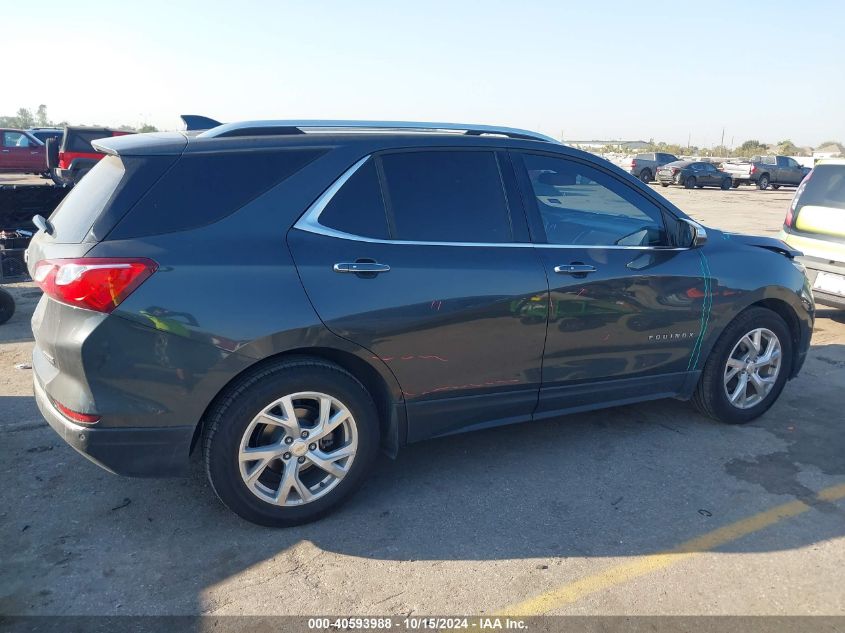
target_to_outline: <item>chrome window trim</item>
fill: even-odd
[[[366,243],[396,245],[466,247],[538,248],[624,250],[681,251],[690,250],[690,247],[633,246],[624,245],[614,245],[550,244],[526,242],[505,242],[499,243],[477,242],[453,242],[390,240],[362,236],[341,231],[325,226],[319,222],[320,215],[340,189],[373,155],[366,155],[349,168],[328,187],[311,205],[295,224],[293,228],[333,238]]]
[[[490,134],[519,139],[544,141],[558,145],[562,143],[551,137],[525,129],[477,124],[464,124],[441,122],[340,120],[254,120],[223,124],[200,133],[198,138],[213,138],[230,135],[234,132],[243,132],[246,136],[251,128],[296,128],[301,131],[310,130],[325,132],[336,132],[340,131],[361,133],[377,131],[385,132],[406,131],[422,133],[461,133],[469,135],[477,135]]]

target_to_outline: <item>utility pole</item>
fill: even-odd
[[[721,138],[720,148],[720,152],[724,158],[724,153],[725,149],[724,146],[724,142],[725,128],[723,127]]]
[[[691,146],[691,132],[688,132],[688,141],[687,146],[688,154]]]

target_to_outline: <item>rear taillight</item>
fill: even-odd
[[[784,222],[784,226],[792,228],[794,217],[793,209],[790,207],[787,212]]]
[[[805,189],[813,174],[813,170],[811,170],[804,178],[798,187],[788,209],[784,222],[784,226],[789,228],[793,227],[798,206],[799,200]]]
[[[756,173],[758,169],[757,166],[752,164],[750,168],[750,172],[748,173],[752,174]]]
[[[636,168],[637,164],[637,163],[636,159],[632,159],[631,162],[631,168]]]
[[[100,419],[100,415],[89,414],[77,412],[54,400],[53,403],[58,410],[66,417],[71,420],[80,424],[85,424],[89,425],[97,423]]]
[[[34,268],[34,279],[45,294],[56,300],[69,305],[105,313],[109,313],[155,272],[158,266],[154,261],[143,258],[78,258],[74,259],[52,259],[39,261]]]
[[[65,156],[65,152],[63,151],[59,151],[58,156],[58,167],[61,169],[68,169],[69,167],[66,163]]]

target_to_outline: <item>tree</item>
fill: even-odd
[[[36,122],[39,127],[50,127],[51,123],[47,115],[47,106],[43,104],[38,106],[37,111],[35,116]]]
[[[159,131],[156,127],[148,123],[145,123],[141,125],[141,126],[138,130],[138,132],[142,133],[157,132]]]
[[[779,154],[788,155],[795,155],[799,153],[799,148],[790,140],[784,140],[778,143],[777,150]]]
[[[738,147],[735,153],[739,156],[747,157],[767,152],[768,148],[767,145],[755,139],[745,141]]]
[[[34,125],[35,120],[31,111],[25,108],[21,108],[16,112],[17,122],[17,127],[22,128],[28,128]]]

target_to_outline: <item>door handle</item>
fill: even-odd
[[[375,262],[355,262],[353,263],[336,263],[333,267],[334,272],[341,273],[355,273],[353,274],[370,273],[375,274],[389,272],[390,270],[390,266],[386,264],[382,264]]]
[[[554,272],[560,274],[582,275],[587,273],[596,272],[595,266],[576,263],[572,264],[555,266]]]

